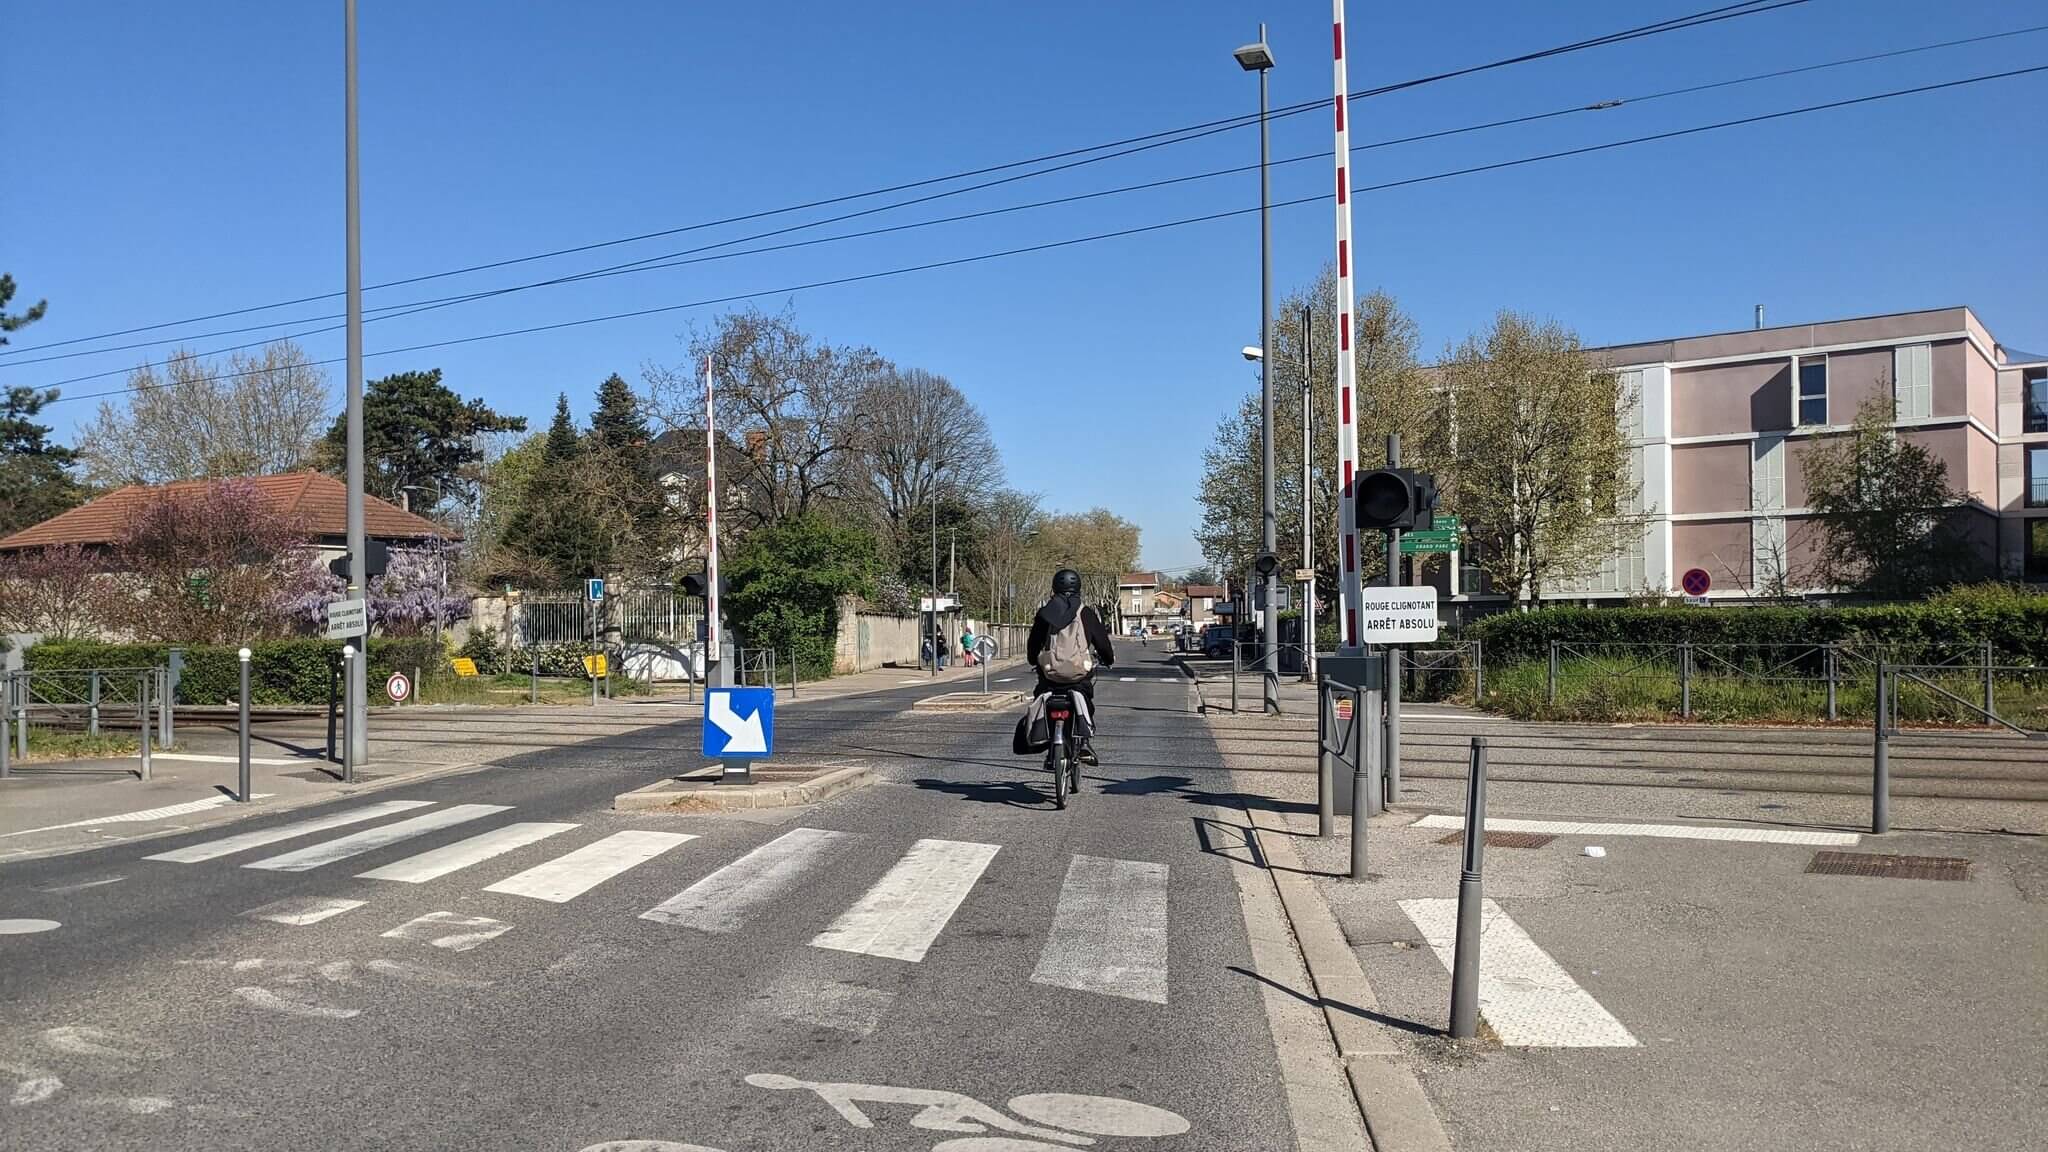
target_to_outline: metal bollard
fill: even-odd
[[[28,711],[28,700],[32,690],[32,675],[25,670],[12,676],[12,706],[14,711],[16,750],[17,758],[25,761],[28,754],[29,722]],[[4,706],[6,701],[0,699],[0,706]]]
[[[339,663],[330,663],[329,693],[327,704],[327,761],[331,763],[338,762],[338,751],[336,743],[337,708],[338,702]]]
[[[239,788],[237,800],[243,803],[251,802],[250,670],[251,649],[244,647],[239,649],[238,750]]]
[[[99,669],[93,669],[90,674],[88,705],[88,722],[87,733],[89,737],[96,738],[99,734],[101,683],[101,675]]]
[[[540,660],[537,651],[531,655],[530,688],[530,704],[538,704],[538,677]]]
[[[0,779],[9,778],[11,774],[10,767],[11,754],[9,713],[7,705],[12,691],[12,674],[0,674]]]
[[[1401,656],[1399,647],[1389,646],[1385,649],[1387,662],[1387,678],[1385,690],[1385,747],[1382,761],[1383,807],[1398,803],[1400,787],[1400,746]]]
[[[1353,784],[1351,812],[1350,877],[1355,880],[1367,879],[1367,827],[1372,803],[1378,796],[1375,779],[1372,773],[1378,753],[1377,733],[1371,733],[1367,721],[1379,706],[1379,692],[1375,690],[1363,692],[1354,687],[1349,689],[1353,706],[1353,721],[1359,728],[1359,738],[1353,741]]]
[[[1559,644],[1553,639],[1549,644],[1546,680],[1547,703],[1552,705],[1556,704],[1559,673]]]
[[[1836,642],[1829,642],[1824,653],[1824,662],[1826,681],[1826,719],[1832,723],[1838,719],[1838,650]]]
[[[1691,689],[1692,647],[1690,641],[1683,641],[1680,645],[1679,674],[1681,702],[1681,718],[1690,720],[1691,716]]]
[[[357,751],[354,740],[353,691],[343,691],[342,696],[342,726],[343,730],[342,749],[343,783],[354,783]],[[352,644],[345,644],[342,651],[343,684],[352,684],[351,667],[357,651]]]
[[[1881,655],[1876,662],[1875,732],[1874,736],[1872,802],[1872,834],[1887,833],[1889,825],[1889,777],[1887,715],[1888,677]]]
[[[1238,682],[1240,659],[1240,644],[1234,637],[1232,643],[1232,655],[1233,661],[1231,675],[1231,712],[1234,716],[1239,712]]]
[[[1453,1039],[1470,1039],[1476,1035],[1483,899],[1482,867],[1485,838],[1485,805],[1486,737],[1472,737],[1465,810],[1463,863],[1459,887],[1450,1012],[1450,1034]]]
[[[139,728],[140,738],[140,778],[144,781],[149,781],[152,775],[151,739],[152,737],[149,710],[151,683],[154,676],[150,673],[143,673],[138,679],[138,695],[140,702],[142,718]]]
[[[419,697],[422,687],[422,671],[421,666],[415,665],[412,670],[411,691],[411,701],[416,704],[419,702]]]
[[[1475,694],[1474,692],[1474,707],[1483,707],[1484,695],[1484,676],[1483,641],[1476,640],[1472,642]]]

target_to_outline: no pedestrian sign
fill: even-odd
[[[1433,586],[1424,585],[1413,587],[1369,587],[1362,589],[1359,610],[1362,642],[1374,644],[1431,642],[1437,639],[1439,630],[1437,589]]]
[[[712,759],[763,758],[772,755],[774,690],[770,688],[713,688],[706,691],[702,743],[703,756]]]

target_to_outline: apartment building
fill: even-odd
[[[1970,537],[2006,578],[2048,582],[2048,358],[2001,346],[1968,307],[1958,307],[1791,326],[1772,327],[1592,349],[1634,399],[1627,429],[1635,443],[1631,464],[1650,523],[1643,539],[1578,580],[1546,590],[1546,598],[1599,600],[1647,592],[1677,594],[1680,575],[1695,566],[1710,573],[1714,598],[1744,598],[1800,588],[1820,539],[1807,504],[1802,462],[1812,447],[1847,431],[1862,404],[1875,395],[1887,400],[1899,435],[1926,447],[1946,463],[1951,484],[1969,496],[1964,515]]]

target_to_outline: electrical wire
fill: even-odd
[[[862,199],[1140,144],[1146,145],[1014,177],[1022,179],[1211,135],[1259,122],[1259,114],[1245,114],[1005,163],[729,217],[378,283],[363,289],[371,291],[483,271]],[[1764,13],[1809,2],[1805,0],[1747,0],[1737,3],[1519,55],[1348,93],[1347,100],[1363,99],[1582,50]],[[0,364],[19,353],[55,348],[332,299],[344,293],[330,292],[58,341],[0,351]],[[1326,98],[1285,106],[1267,113],[1269,121],[1332,105],[1334,100]],[[975,190],[972,186],[907,202],[912,203]]]

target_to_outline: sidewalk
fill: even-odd
[[[252,791],[258,799],[244,806],[233,799],[239,772],[234,729],[190,722],[177,725],[175,749],[154,754],[151,781],[138,780],[139,757],[17,765],[11,778],[0,782],[0,862],[86,849],[104,844],[225,823],[253,813],[270,812],[475,769],[529,753],[649,732],[648,742],[630,745],[634,750],[674,752],[678,774],[702,765],[695,740],[652,731],[679,723],[694,723],[701,712],[701,689],[663,689],[651,696],[619,697],[596,705],[430,706],[379,708],[372,711],[370,748],[353,785],[342,784],[340,765],[326,762],[326,721],[303,717],[252,725]],[[935,676],[913,669],[884,668],[798,686],[794,699],[786,683],[776,689],[779,709],[927,684],[952,686],[969,679],[978,686],[982,669],[955,666]],[[1013,675],[1019,660],[996,661],[991,675]]]

